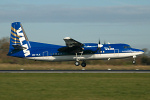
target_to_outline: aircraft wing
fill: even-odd
[[[67,38],[64,38],[64,40],[66,44],[66,46],[70,47],[79,46],[79,47],[83,46],[83,44],[69,37],[65,37]]]
[[[83,51],[82,45],[83,46],[85,45],[69,37],[65,37],[67,38],[64,38],[65,44],[66,42],[66,47],[59,48],[58,51],[62,52],[71,53],[78,53]]]

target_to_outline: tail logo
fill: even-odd
[[[30,47],[28,39],[26,39],[26,37],[24,36],[26,36],[22,27],[21,24],[17,25],[19,24],[16,25],[15,23],[14,28],[12,25],[11,30],[11,37],[10,41],[12,44],[13,45],[18,45],[22,47],[23,48],[23,52],[25,57],[30,55],[30,54],[29,45]],[[18,29],[16,28],[19,27]]]

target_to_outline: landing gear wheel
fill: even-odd
[[[75,63],[76,66],[79,66],[80,64],[79,60],[78,62],[77,60]]]
[[[86,61],[84,60],[81,64],[82,67],[86,67]]]
[[[84,62],[82,62],[81,65],[82,67],[86,67],[86,63]]]
[[[132,63],[135,64],[136,64],[136,61],[134,59]]]

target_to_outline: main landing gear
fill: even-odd
[[[82,67],[86,67],[86,62],[84,61],[82,61],[81,65]],[[80,64],[79,60],[78,62],[77,60],[75,63],[75,66],[79,66]]]
[[[75,66],[79,66],[80,64],[79,60],[81,60],[77,57],[77,53],[76,52],[76,57]],[[86,67],[86,62],[83,60],[81,64],[82,67]],[[82,51],[80,57],[81,57],[83,53]]]

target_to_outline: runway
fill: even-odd
[[[150,70],[0,70],[0,73],[150,73]]]

